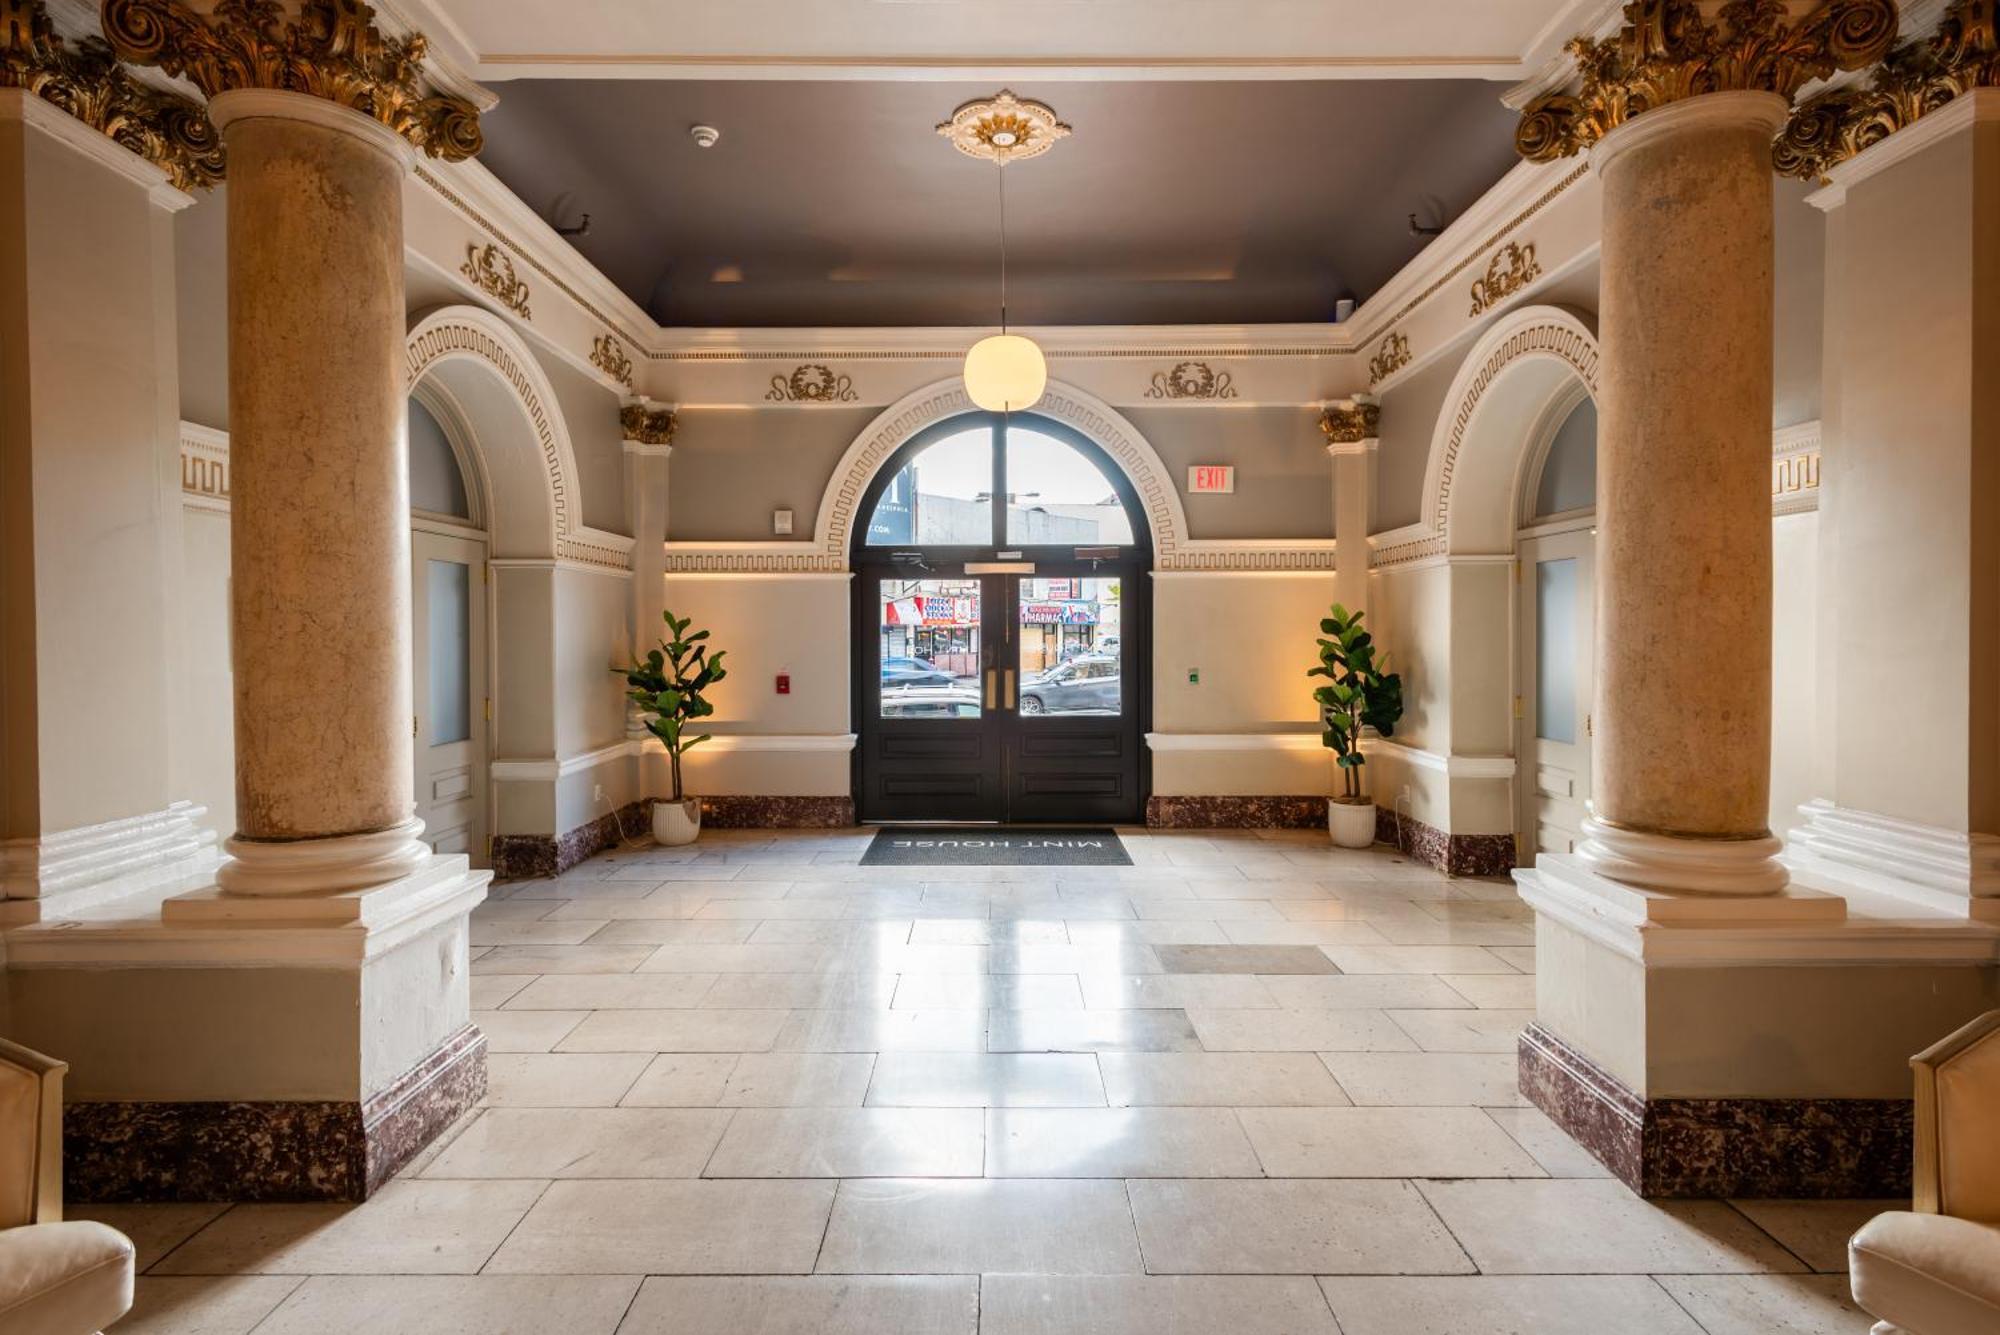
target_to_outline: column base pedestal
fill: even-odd
[[[1677,896],[1641,890],[1601,877],[1577,856],[1544,855],[1535,868],[1514,873],[1522,898],[1536,913],[1536,1019],[1519,1044],[1519,1089],[1632,1189],[1648,1196],[1883,1197],[1908,1189],[1911,1115],[1909,1057],[1993,1005],[2000,983],[2000,932],[1988,925],[1926,912],[1905,902],[1792,883],[1780,894],[1751,897]]]
[[[477,1105],[487,1092],[487,1038],[468,1023],[418,1066],[365,1101],[286,1101],[74,1102],[65,1107],[64,1190],[69,1202],[284,1201],[358,1202],[370,1196],[457,1118]]]
[[[1658,1198],[1884,1198],[1906,1195],[1910,1188],[1913,1114],[1909,1099],[1643,1098],[1538,1023],[1522,1033],[1518,1051],[1520,1092],[1637,1194]]]

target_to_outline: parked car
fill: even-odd
[[[880,680],[882,688],[945,687],[953,685],[957,678],[926,658],[911,656],[891,656],[881,659]]]
[[[971,687],[961,686],[944,687],[915,686],[884,695],[880,701],[881,717],[887,719],[976,718],[982,714],[982,704],[978,690]]]
[[[1067,661],[1022,684],[1018,710],[1025,715],[1068,713],[1118,713],[1121,702],[1120,659],[1107,654],[1087,654]]]

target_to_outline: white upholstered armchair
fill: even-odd
[[[123,1316],[133,1303],[134,1247],[124,1235],[98,1222],[62,1222],[61,1169],[62,1081],[67,1065],[0,1039],[0,1333],[7,1335],[91,1335]]]
[[[1883,1213],[1866,1223],[1849,1242],[1850,1280],[1856,1303],[1879,1320],[1873,1335],[1993,1335],[2000,1330],[2000,1009],[1984,1014],[1912,1059],[1915,1074],[1915,1144],[1912,1211]]]

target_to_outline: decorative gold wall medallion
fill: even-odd
[[[607,334],[594,339],[590,362],[620,384],[629,387],[633,384],[633,364],[620,345],[615,336]]]
[[[1412,355],[1408,338],[1401,333],[1392,331],[1385,336],[1369,363],[1370,388],[1375,386],[1411,361]]]
[[[528,285],[517,276],[510,259],[496,243],[488,243],[482,248],[476,242],[467,244],[466,260],[461,269],[461,273],[508,309],[524,319],[531,319]]]
[[[1809,179],[1821,177],[1831,168],[1975,88],[2000,86],[2000,29],[1995,0],[1955,0],[1930,36],[1891,50],[1866,83],[1819,94],[1796,106],[1774,146],[1774,162],[1780,174]]]
[[[1791,99],[1808,83],[1842,70],[1860,69],[1882,58],[1895,38],[1899,17],[1896,0],[1824,0],[1794,22],[1784,0],[1733,0],[1719,8],[1712,23],[1696,0],[1631,0],[1624,8],[1624,25],[1616,35],[1601,40],[1579,37],[1568,43],[1580,77],[1575,90],[1545,94],[1526,106],[1516,130],[1516,151],[1531,161],[1549,161],[1585,150],[1626,121],[1660,106],[1715,91],[1771,91]]]
[[[1490,309],[1540,276],[1541,271],[1532,242],[1521,244],[1510,242],[1494,253],[1484,275],[1472,285],[1470,315],[1475,317]]]
[[[294,16],[274,0],[219,0],[207,13],[198,13],[184,0],[102,0],[100,13],[105,37],[122,60],[158,66],[169,74],[187,78],[208,97],[238,89],[273,89],[321,97],[374,118],[432,156],[458,161],[474,156],[483,145],[477,112],[470,102],[457,97],[425,94],[420,76],[427,48],[423,36],[385,37],[374,25],[374,10],[361,0],[306,0]]]
[[[1238,398],[1229,371],[1215,372],[1206,361],[1183,361],[1166,371],[1155,372],[1151,377],[1150,386],[1144,393],[1144,397],[1155,399],[1191,399],[1222,400]]]
[[[1324,410],[1319,424],[1329,444],[1350,444],[1379,437],[1380,406],[1374,402],[1365,400],[1347,400],[1328,405]]]
[[[54,31],[41,0],[0,0],[0,88],[19,88],[66,113],[164,170],[173,186],[184,191],[212,186],[224,176],[224,156],[221,141],[203,108],[191,100],[156,91],[133,80],[104,41],[88,37],[72,48]]]
[[[771,378],[771,387],[764,397],[767,401],[780,402],[831,403],[856,401],[858,396],[852,387],[851,377],[844,374],[837,375],[823,364],[801,364],[788,376],[776,375]]]
[[[1009,90],[1002,90],[993,97],[968,101],[956,109],[949,120],[936,126],[937,133],[947,138],[959,151],[976,158],[1004,163],[1032,158],[1047,152],[1057,140],[1070,136],[1072,128],[1059,120],[1053,108],[1041,102],[1016,98]]]
[[[630,403],[621,407],[620,420],[624,440],[650,445],[663,445],[670,444],[677,429],[677,415],[671,408],[655,408],[643,403]]]

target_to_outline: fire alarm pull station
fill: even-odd
[[[789,673],[781,673],[776,676],[776,693],[780,695],[789,695],[791,690],[791,678]]]

